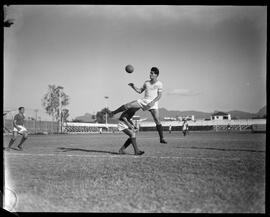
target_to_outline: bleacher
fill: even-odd
[[[90,123],[80,123],[68,122],[63,125],[63,132],[66,133],[72,134],[72,133],[76,134],[81,133],[114,133],[119,132],[116,124],[108,124]]]

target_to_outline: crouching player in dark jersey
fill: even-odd
[[[13,120],[13,124],[14,128],[13,129],[13,133],[7,149],[8,151],[10,150],[18,135],[18,134],[23,136],[19,144],[18,145],[18,149],[16,150],[23,150],[22,144],[23,144],[28,137],[28,132],[26,128],[24,126],[24,118],[25,120],[24,111],[24,107],[19,107],[19,113],[15,115],[14,119]]]
[[[137,146],[136,137],[136,133],[137,129],[131,119],[139,108],[130,108],[122,113],[119,119],[118,127],[119,131],[123,131],[125,134],[129,136],[129,137],[119,151],[119,154],[125,154],[125,151],[124,151],[131,143],[133,147],[135,155],[140,155],[144,154],[144,151],[139,150],[139,149]]]

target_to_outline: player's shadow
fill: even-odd
[[[201,149],[210,150],[225,151],[235,151],[250,152],[266,152],[262,150],[258,150],[244,149],[236,149],[222,148],[218,148],[202,147],[196,147],[192,146],[190,147],[178,147],[176,148],[189,149]]]
[[[108,151],[98,150],[80,149],[82,148],[70,148],[62,147],[58,147],[57,150],[62,152],[77,151],[89,152],[100,153],[116,154],[119,155],[119,153],[117,152]]]

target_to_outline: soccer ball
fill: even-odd
[[[125,68],[126,72],[128,73],[132,73],[134,71],[134,67],[131,65],[127,65]]]

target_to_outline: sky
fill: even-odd
[[[255,113],[266,104],[266,66],[267,12],[266,6],[207,6],[129,5],[9,5],[7,13],[7,18],[14,18],[14,24],[9,28],[4,28],[4,109],[11,109],[16,110],[20,106],[24,106],[29,111],[38,108],[40,117],[45,113],[41,103],[42,98],[48,90],[48,85],[64,86],[63,90],[70,98],[70,103],[65,108],[69,109],[70,118],[73,119],[86,113],[95,113],[108,105],[109,109],[115,109],[123,104],[144,97],[128,87],[128,83],[134,83],[136,87],[141,87],[145,81],[149,79],[150,68],[154,66],[159,68],[160,74],[158,78],[163,84],[163,93],[158,106],[171,110],[194,110],[206,112],[240,110],[247,112]],[[135,70],[132,74],[126,73],[124,69],[127,64],[133,65]]]

